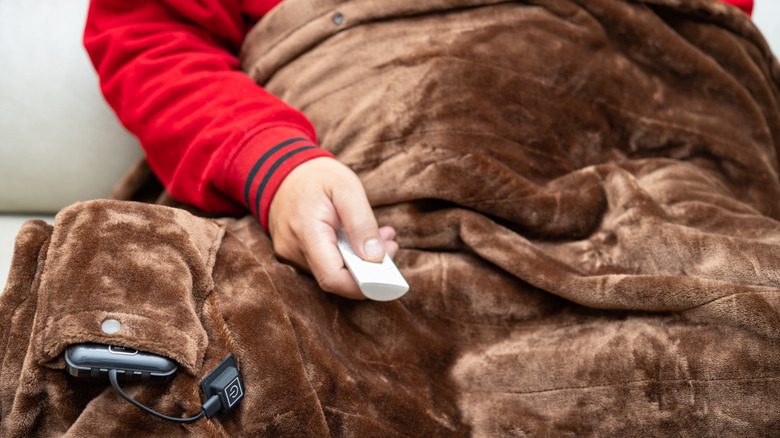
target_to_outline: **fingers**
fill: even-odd
[[[277,233],[273,243],[277,256],[294,265],[311,273],[316,280],[320,288],[325,291],[353,299],[364,299],[365,297],[360,290],[349,271],[345,267],[341,256],[336,246],[336,238],[334,230],[329,226],[321,222],[312,221],[304,230],[297,234],[292,232],[284,235]]]
[[[353,299],[361,299],[365,298],[351,274],[344,265],[341,255],[336,246],[336,235],[334,229],[324,223],[309,235],[304,237],[301,241],[303,255],[311,272],[323,290]]]
[[[395,242],[396,232],[394,228],[389,226],[385,226],[380,228],[379,229],[379,233],[383,241],[385,249],[391,259],[395,257],[399,248],[398,242]]]
[[[350,241],[351,246],[357,255],[366,261],[379,262],[383,259],[386,252],[383,236],[382,236],[362,185],[355,175],[354,181],[339,186],[332,196],[334,207]]]
[[[312,273],[323,290],[353,299],[365,298],[344,263],[336,244],[336,230],[343,226],[356,253],[365,260],[380,262],[386,253],[392,258],[397,253],[396,232],[392,227],[379,228],[359,178],[347,167],[335,160],[328,158],[317,158],[301,164],[288,175],[277,190],[269,211],[269,230],[277,255]]]

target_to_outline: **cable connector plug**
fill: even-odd
[[[204,417],[210,418],[216,415],[220,421],[244,396],[243,382],[239,374],[235,357],[231,354],[204,378],[200,383],[207,400],[202,406],[202,410],[198,415],[187,418],[181,418],[166,416],[143,405],[132,398],[121,389],[118,382],[117,369],[108,369],[108,375],[110,383],[120,396],[144,411],[165,420],[180,423],[192,423]]]
[[[237,363],[234,356],[231,354],[206,376],[201,380],[200,385],[207,401],[203,405],[203,410],[207,418],[215,416],[221,421],[224,417],[244,396],[244,385],[238,370]]]

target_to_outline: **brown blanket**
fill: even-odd
[[[53,226],[29,221],[19,233],[9,283],[0,298],[0,423],[2,436],[381,436],[778,436],[780,426],[780,67],[747,17],[733,8],[708,0],[531,0],[520,2],[489,0],[286,0],[252,30],[242,51],[243,66],[257,81],[306,113],[317,127],[321,143],[361,175],[380,222],[397,228],[401,249],[396,260],[413,289],[398,302],[349,301],[321,292],[310,276],[276,260],[268,238],[254,219],[204,219],[176,208],[125,201],[92,201],[63,209]],[[112,343],[164,354],[181,364],[172,384],[127,386],[134,398],[167,415],[192,416],[204,401],[196,383],[229,353],[237,355],[247,396],[222,422],[212,419],[181,426],[151,417],[119,398],[105,382],[85,383],[66,376],[62,352],[68,344],[86,341]],[[109,336],[100,329],[104,319],[120,320],[123,329]]]

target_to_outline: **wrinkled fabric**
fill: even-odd
[[[63,209],[53,226],[31,221],[19,232],[9,283],[0,299],[0,328],[3,338],[0,377],[0,424],[4,436],[109,436],[113,435],[280,436],[772,436],[780,429],[780,188],[780,67],[751,21],[735,8],[706,0],[393,1],[286,0],[249,33],[241,55],[244,69],[259,83],[303,111],[318,130],[320,144],[358,172],[381,223],[396,227],[401,248],[395,260],[412,288],[402,299],[391,302],[351,301],[323,293],[309,275],[275,259],[268,237],[253,217],[208,219],[166,206],[124,201],[92,201]],[[246,399],[221,422],[213,418],[182,426],[155,419],[120,399],[105,382],[82,382],[65,375],[62,351],[68,344],[85,341],[112,343],[168,355],[182,366],[171,384],[127,386],[132,396],[166,415],[195,416],[203,399],[196,384],[229,353],[236,355],[246,388]],[[116,335],[103,334],[99,324],[107,317],[123,323]]]

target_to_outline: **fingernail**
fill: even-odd
[[[366,242],[364,246],[364,250],[367,258],[373,260],[377,260],[383,257],[385,252],[384,246],[379,240],[375,239],[371,239]]]

